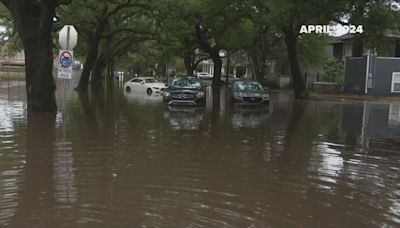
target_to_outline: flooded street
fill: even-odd
[[[169,108],[163,105],[160,97],[124,92],[119,82],[100,91],[82,94],[72,91],[73,83],[65,85],[59,80],[57,94],[59,111],[56,115],[27,113],[23,87],[19,84],[12,87],[0,86],[0,227],[250,227],[379,227],[400,225],[400,102],[359,102],[295,101],[286,93],[271,93],[271,105],[264,108],[250,108],[232,107],[226,100],[226,90],[208,90],[206,107],[188,108]]]

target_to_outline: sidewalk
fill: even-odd
[[[330,94],[316,93],[308,90],[309,94],[308,100],[327,101],[373,101],[400,102],[400,95],[398,96],[379,96],[361,95],[345,93],[334,94]],[[270,92],[282,92],[286,93],[293,94],[293,90],[270,90]]]

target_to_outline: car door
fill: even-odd
[[[140,90],[140,92],[146,92],[147,91],[146,80],[144,79],[142,79],[139,84]]]
[[[133,79],[131,82],[132,90],[137,91],[139,91],[140,87],[140,83],[141,79]]]

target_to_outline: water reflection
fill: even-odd
[[[192,130],[199,129],[202,123],[203,117],[204,119],[204,108],[200,107],[189,107],[171,106],[167,106],[169,107],[165,107],[164,115],[164,119],[168,121],[171,127],[176,130]]]
[[[245,107],[236,106],[232,107],[232,127],[235,128],[260,128],[265,127],[265,125],[270,115],[270,110],[272,110],[273,109],[268,106],[254,107]]]
[[[22,186],[21,186],[24,180],[25,156],[23,152],[23,146],[20,142],[23,134],[20,129],[24,127],[23,120],[24,122],[24,103],[20,101],[14,101],[0,100],[0,109],[1,107],[0,116],[0,226],[10,226],[10,220],[16,213],[19,200],[19,191],[21,191]]]
[[[400,135],[400,103],[372,103],[362,102],[364,103],[348,104],[343,104],[342,121],[341,125],[344,130],[350,134],[357,137],[364,142],[372,138],[392,138],[399,139]]]
[[[0,107],[2,107],[2,109],[0,113],[0,133],[5,132],[13,132],[15,131],[14,124],[15,120],[20,120],[25,117],[24,116],[24,111],[25,107],[23,102],[19,101],[14,101],[0,100]]]
[[[159,94],[154,93],[150,95],[148,95],[145,93],[133,92],[135,91],[128,92],[124,91],[124,94],[129,103],[134,104],[142,104],[140,105],[147,104],[151,104],[162,103],[162,96]]]
[[[54,156],[55,128],[55,114],[50,114],[28,112],[27,121],[26,156],[26,164],[24,170],[24,180],[22,183],[21,191],[17,192],[19,196],[18,204],[15,215],[13,216],[10,227],[24,227],[30,224],[35,224],[35,226],[46,227],[50,226],[51,221],[41,219],[45,216],[55,213],[54,208],[54,199],[55,185],[53,176],[54,172]],[[37,133],[40,129],[40,134]]]
[[[0,100],[1,110],[11,110],[0,114],[0,226],[10,227],[263,227],[338,226],[342,227],[377,226],[397,227],[399,223],[400,142],[396,116],[396,103],[295,101],[286,93],[271,93],[272,102],[269,109],[236,109],[227,104],[227,91],[207,89],[208,99],[206,107],[166,107],[159,98],[137,97],[122,93],[122,87],[116,85],[85,93],[67,92],[63,103],[63,86],[58,93],[60,111],[57,116],[33,115],[24,112],[24,101]]]

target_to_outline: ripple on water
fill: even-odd
[[[0,99],[0,163],[0,224],[6,227],[11,217],[15,215],[19,197],[18,193],[21,189],[23,183],[23,179],[25,163],[25,158],[23,145],[19,142],[20,138],[18,130],[25,121],[24,103],[19,101],[9,101]]]
[[[0,226],[12,227],[13,223],[27,228],[32,224],[41,227],[199,227],[293,227],[311,226],[326,227],[332,226],[355,227],[362,225],[378,226],[391,225],[399,223],[399,159],[396,142],[381,140],[373,145],[345,144],[342,139],[328,140],[324,132],[328,126],[313,126],[311,141],[303,140],[302,129],[292,132],[292,141],[288,140],[287,117],[287,104],[270,118],[279,121],[279,126],[272,121],[261,128],[236,129],[229,120],[229,116],[219,116],[217,121],[205,114],[201,121],[200,129],[174,129],[169,121],[163,118],[161,106],[153,105],[149,107],[132,105],[127,108],[119,96],[107,96],[103,103],[101,93],[87,104],[84,111],[79,102],[68,103],[62,113],[58,113],[54,129],[41,129],[37,135],[29,135],[29,151],[25,148],[27,141],[23,107],[7,102],[0,103],[0,107],[21,109],[9,115],[1,112],[0,147]],[[330,116],[335,109],[325,118],[335,122]],[[48,140],[31,140],[36,139],[46,136]],[[227,118],[225,122],[219,118]],[[310,144],[302,148],[304,143]],[[318,109],[318,104],[312,107]]]

